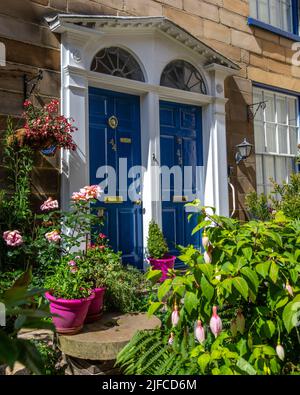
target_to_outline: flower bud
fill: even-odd
[[[209,239],[207,235],[206,231],[204,231],[202,237],[202,242],[203,248],[207,249],[206,248],[208,247],[209,243]]]
[[[196,323],[194,332],[195,336],[195,337],[200,344],[202,344],[205,340],[205,331],[202,325],[201,319],[200,321],[199,319]]]
[[[292,287],[291,286],[288,281],[285,286],[286,289],[289,294],[293,297],[294,296]]]
[[[230,328],[233,338],[234,337],[237,335],[237,324],[236,319],[234,319],[231,321]]]
[[[171,345],[173,344],[174,340],[174,334],[172,331],[168,340],[168,344]]]
[[[279,358],[279,359],[283,361],[285,358],[285,353],[284,349],[282,345],[278,344],[276,347],[276,352]]]
[[[212,261],[212,257],[210,253],[206,251],[204,253],[204,259],[205,263],[211,263]]]
[[[179,321],[179,316],[178,307],[176,303],[175,303],[171,318],[172,324],[173,327],[177,326],[177,325]]]
[[[237,327],[237,331],[241,333],[242,334],[244,333],[245,327],[245,319],[240,309],[237,314],[236,323]]]
[[[217,306],[213,306],[213,312],[212,316],[210,320],[210,328],[215,337],[216,337],[221,333],[222,329],[222,322],[220,317],[218,316],[217,311]]]

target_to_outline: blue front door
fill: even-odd
[[[200,183],[197,179],[199,175],[196,170],[197,166],[202,166],[202,141],[201,118],[201,107],[165,102],[160,102],[160,136],[161,166],[165,166],[171,169],[174,165],[176,169],[172,176],[171,174],[169,186],[161,177],[162,193],[162,222],[164,235],[167,240],[170,252],[175,255],[179,254],[176,245],[186,246],[190,243],[199,248],[200,244],[200,239],[199,232],[192,237],[191,233],[196,223],[196,215],[188,222],[188,214],[185,205],[188,201],[192,201],[195,196],[196,190]],[[182,183],[178,183],[180,175],[182,175]],[[176,176],[177,180],[175,185]]]
[[[142,268],[142,204],[138,197],[131,200],[128,195],[128,187],[136,179],[135,175],[127,177],[128,170],[134,166],[139,166],[141,162],[140,123],[140,102],[139,97],[95,88],[89,88],[89,124],[90,180],[91,184],[98,184],[104,180],[111,182],[104,190],[105,194],[104,200],[98,203],[100,215],[105,218],[105,227],[104,231],[109,237],[111,246],[117,251],[122,251],[123,262]]]

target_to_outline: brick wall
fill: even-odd
[[[234,146],[242,141],[245,136],[253,144],[253,125],[247,121],[247,104],[252,103],[252,80],[292,90],[300,90],[300,69],[291,65],[291,57],[293,53],[291,49],[292,41],[271,33],[246,25],[249,9],[247,0],[45,0],[1,0],[0,5],[0,40],[5,42],[7,49],[8,64],[6,68],[0,68],[0,113],[2,117],[8,114],[20,114],[22,103],[22,73],[35,74],[39,68],[45,69],[45,77],[39,88],[39,96],[42,101],[59,96],[59,38],[49,32],[42,20],[43,16],[63,12],[91,14],[132,15],[164,15],[238,64],[241,68],[238,76],[229,78],[226,82],[226,95],[229,99],[227,106],[228,153],[228,161],[234,168],[232,180],[237,190],[237,198],[240,218],[244,217],[244,195],[255,188],[255,159],[254,155],[237,167],[234,162]],[[41,158],[37,172],[53,172],[59,163],[57,159],[49,161]],[[59,183],[53,181],[50,192],[48,183],[43,186],[41,175],[40,180],[36,179],[39,193],[57,193]]]

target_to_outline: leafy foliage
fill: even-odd
[[[262,221],[266,221],[271,219],[270,205],[268,203],[268,198],[263,194],[258,195],[256,192],[252,192],[247,195],[246,196],[245,202],[246,206],[250,213],[254,220],[255,219],[262,220]]]
[[[205,263],[203,252],[191,246],[182,248],[180,258],[189,268],[182,276],[176,269],[171,272],[172,276],[159,286],[156,300],[150,301],[149,315],[161,311],[165,316],[165,323],[161,333],[174,333],[174,343],[182,344],[182,359],[187,351],[189,356],[186,369],[193,368],[196,359],[197,374],[259,374],[296,374],[300,372],[299,344],[300,340],[298,330],[300,307],[300,221],[289,221],[282,213],[278,212],[273,221],[266,222],[252,221],[245,223],[211,214],[208,209],[199,209],[199,202],[195,200],[194,204],[200,213],[197,227],[198,231],[205,227],[210,242],[205,248],[211,252],[212,263]],[[148,346],[144,345],[145,351],[128,365],[131,349],[129,344],[119,360],[122,367],[124,362],[127,370],[132,374],[140,370],[140,360],[148,350]],[[195,324],[198,320],[202,321],[205,332],[205,343],[196,343],[189,352],[189,346],[183,346],[188,343],[189,334],[193,339]],[[210,321],[212,314],[212,306],[218,306],[218,313],[222,320],[223,328],[221,333],[215,337],[210,328]],[[276,352],[276,347],[279,342],[285,350],[285,358],[282,362]],[[172,314],[177,304],[179,312],[179,323],[172,326]],[[152,269],[147,276],[155,281],[156,274]],[[158,368],[155,361],[150,369],[154,371]],[[167,344],[166,338],[162,338],[163,344]]]
[[[149,227],[147,243],[147,249],[149,257],[157,259],[163,258],[166,253],[167,255],[168,249],[168,247],[165,239],[161,230],[158,225],[153,220],[149,223]]]

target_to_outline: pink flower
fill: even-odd
[[[218,316],[217,311],[217,306],[213,306],[213,312],[212,316],[210,320],[210,328],[215,337],[216,337],[221,333],[222,329],[222,322],[220,317]]]
[[[73,267],[76,266],[76,262],[74,260],[70,260],[68,263],[68,265]]]
[[[176,303],[175,303],[174,307],[174,311],[172,312],[171,321],[172,321],[172,325],[173,327],[177,326],[177,325],[179,321],[179,316],[178,307]]]
[[[73,274],[77,272],[78,270],[78,268],[77,267],[73,267],[71,268],[70,269],[71,273],[73,273]]]
[[[23,240],[22,236],[18,230],[14,230],[12,231],[5,231],[3,234],[3,238],[8,246],[16,247],[21,245],[23,244]]]
[[[61,240],[61,236],[60,236],[58,231],[56,230],[54,230],[45,234],[45,238],[51,243],[56,243],[60,241]]]
[[[196,323],[194,332],[195,336],[195,337],[200,344],[202,344],[205,340],[205,332],[203,327],[202,324],[201,320],[198,320]]]
[[[105,234],[101,233],[100,233],[98,237],[101,239],[105,239],[107,236]]]
[[[172,331],[168,340],[168,344],[171,345],[173,344],[174,340],[174,334]]]
[[[53,200],[50,196],[41,206],[42,207],[40,207],[42,211],[45,211],[54,209],[58,208],[58,202],[57,200]]]
[[[87,201],[93,199],[97,199],[99,198],[102,191],[100,187],[97,185],[93,185],[89,186],[85,186],[84,188],[81,188],[79,192],[74,192],[72,196],[72,200],[79,201]]]
[[[75,201],[86,201],[88,200],[85,195],[84,193],[79,192],[75,192],[72,194],[72,198],[71,199]]]

